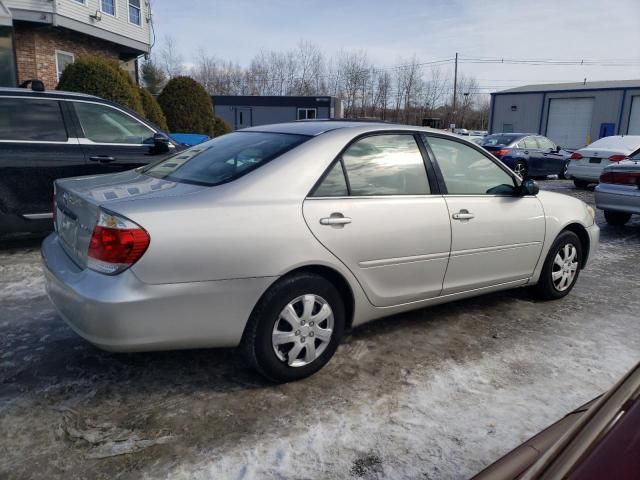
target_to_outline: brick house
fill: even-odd
[[[138,76],[136,59],[150,50],[152,26],[149,0],[0,0],[0,86],[16,86],[28,79],[38,79],[43,81],[47,89],[55,88],[62,71],[79,56],[85,54],[99,55],[118,60],[136,81]]]

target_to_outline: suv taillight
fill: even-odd
[[[150,241],[149,234],[140,226],[127,218],[108,212],[100,211],[98,221],[94,228],[88,250],[87,266],[93,270],[103,273],[113,275],[121,272],[132,265],[142,257],[149,245]]]
[[[570,157],[570,160],[581,160],[583,157],[583,155],[578,152],[574,152]]]

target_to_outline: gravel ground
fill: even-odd
[[[600,248],[567,299],[540,304],[524,289],[490,295],[392,317],[355,330],[343,343],[329,365],[315,377],[296,383],[273,387],[242,366],[232,350],[210,350],[133,354],[113,354],[99,351],[75,335],[56,315],[44,293],[39,257],[39,239],[3,242],[0,253],[0,478],[211,478],[216,479],[389,478],[460,479],[469,477],[556,419],[605,390],[640,359],[640,294],[640,222],[637,218],[625,228],[609,228],[598,211],[602,235]],[[540,181],[542,187],[582,198],[593,205],[593,192],[574,190],[570,181]]]

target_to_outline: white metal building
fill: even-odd
[[[505,132],[539,133],[546,136],[565,148],[579,148],[605,136],[631,134],[640,135],[640,80],[625,80],[576,83],[530,85],[497,92],[491,94],[491,109],[489,127],[490,133]]]

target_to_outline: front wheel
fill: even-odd
[[[578,278],[582,261],[582,246],[579,238],[574,232],[568,231],[564,231],[557,238],[550,249],[545,261],[541,275],[538,283],[535,287],[540,298],[547,300],[559,299],[567,295],[572,289]]]
[[[629,221],[631,217],[631,213],[621,212],[616,211],[604,210],[604,216],[606,221],[609,225],[616,226],[623,226]]]
[[[567,179],[567,172],[569,164],[568,162],[565,162],[561,170],[558,175],[559,179]]]
[[[345,309],[340,295],[334,286],[322,276],[305,273],[300,273],[280,280],[265,293],[252,312],[244,334],[241,346],[245,358],[249,364],[265,377],[277,383],[282,383],[301,379],[310,376],[322,368],[330,359],[336,351],[344,331],[345,319]]]
[[[589,183],[588,181],[582,180],[574,179],[574,184],[576,188],[581,189],[585,189],[588,187]]]

